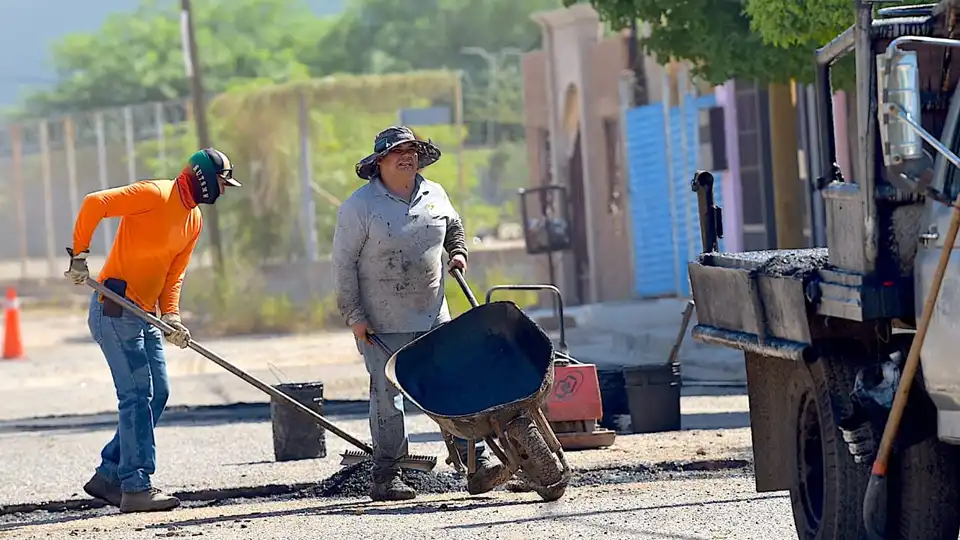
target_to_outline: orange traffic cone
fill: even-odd
[[[3,349],[3,359],[18,359],[24,357],[24,352],[21,337],[19,302],[14,288],[10,287],[7,291],[6,299],[5,318],[5,327]]]

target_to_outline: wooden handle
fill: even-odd
[[[253,376],[241,370],[218,355],[191,339],[188,343],[188,347],[260,390],[309,416],[318,423],[331,432],[365,452],[372,455],[373,451],[371,447],[342,430],[318,413],[306,407],[283,392],[265,383]],[[159,328],[166,333],[173,333],[173,328],[158,318],[145,311],[124,297],[119,295],[96,281],[88,277],[85,284],[132,312],[139,318]]]
[[[951,220],[937,266],[932,277],[929,290],[924,303],[921,316],[898,386],[884,430],[877,457],[873,465],[872,474],[885,477],[894,440],[898,431],[916,372],[919,366],[920,354],[934,310],[945,274],[960,227],[960,211],[956,208],[960,203],[960,194],[954,201]]]

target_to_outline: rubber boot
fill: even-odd
[[[491,491],[509,479],[509,471],[502,463],[494,463],[487,454],[482,454],[476,457],[476,471],[472,474],[468,474],[467,483],[467,489],[470,494],[475,495]]]
[[[145,491],[135,492],[124,492],[122,496],[120,507],[120,511],[125,513],[136,512],[142,512],[165,511],[171,510],[179,506],[180,502],[178,498],[164,494],[158,488],[151,488]]]
[[[116,507],[121,506],[122,496],[122,491],[119,485],[111,482],[97,471],[83,487],[83,490],[91,497],[102,500]]]
[[[391,473],[375,473],[373,476],[373,485],[371,486],[370,497],[373,501],[396,501],[409,500],[415,498],[417,494],[415,490],[410,486],[404,483],[399,472]]]

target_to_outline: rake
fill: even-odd
[[[346,451],[341,456],[341,465],[351,465],[372,459],[373,450],[370,446],[344,431],[318,413],[308,408],[285,393],[238,368],[199,343],[191,339],[188,343],[188,347],[263,392],[293,408],[309,416],[317,423],[347,442],[360,449],[361,451]],[[144,321],[155,326],[167,335],[175,330],[158,318],[148,313],[124,297],[107,288],[100,283],[88,277],[85,283],[103,296],[117,303]],[[437,459],[433,456],[421,455],[409,455],[398,461],[401,468],[430,472],[435,467]]]

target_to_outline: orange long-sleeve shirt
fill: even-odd
[[[103,218],[121,217],[116,238],[97,279],[102,282],[110,276],[127,282],[126,297],[150,313],[155,313],[159,303],[160,314],[179,313],[180,292],[185,271],[202,229],[202,216],[195,204],[191,209],[182,201],[174,180],[143,180],[129,185],[90,193],[84,198],[75,223],[73,235],[73,251],[77,253],[88,250],[95,230]]]

